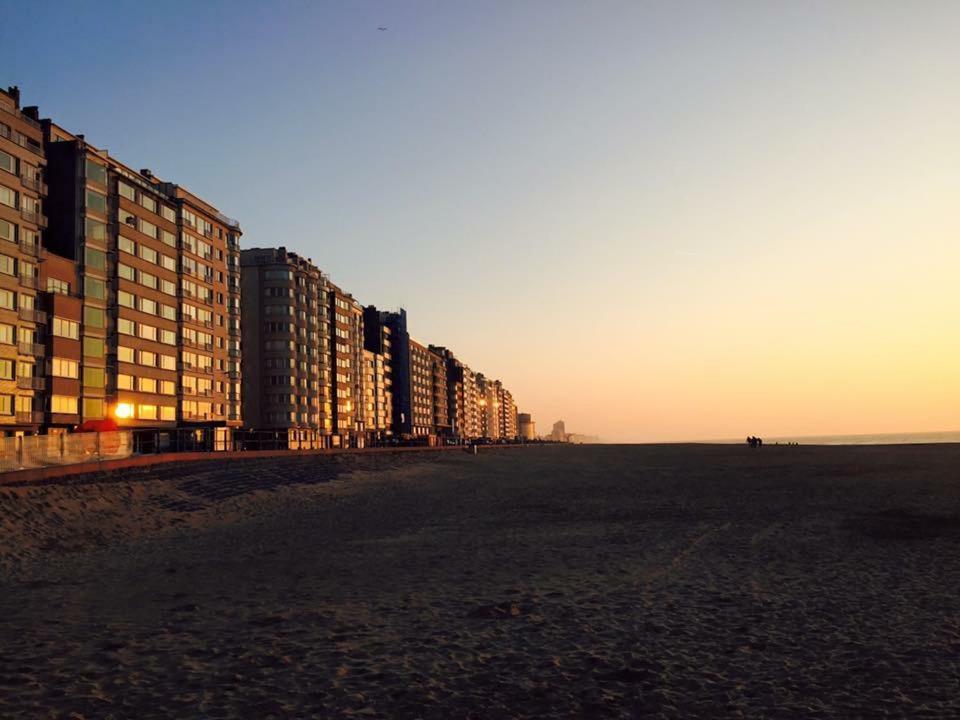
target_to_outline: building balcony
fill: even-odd
[[[33,223],[43,228],[47,225],[45,216],[39,213],[31,211],[25,209],[21,209],[20,212],[22,218],[28,222]]]
[[[18,352],[22,355],[28,355],[42,357],[45,355],[45,345],[37,343],[21,342],[18,345]]]
[[[21,320],[37,323],[45,323],[47,320],[47,315],[44,311],[27,308],[19,308],[18,315]]]
[[[227,375],[230,379],[235,380],[240,379],[240,372],[235,370],[229,370],[231,371],[227,371]]]
[[[20,177],[22,185],[27,188],[33,190],[41,195],[47,195],[47,186],[37,177],[32,178],[22,174]]]
[[[19,245],[21,252],[39,258],[41,255],[41,245],[37,242],[30,242],[20,239]]]
[[[41,424],[44,420],[44,413],[41,411],[19,411],[15,413],[16,422],[22,424]]]
[[[34,276],[29,276],[21,275],[19,279],[21,286],[27,288],[36,289],[38,285],[38,279]]]
[[[36,390],[44,390],[46,386],[46,379],[43,377],[36,377],[33,376],[29,377],[17,377],[17,387],[21,389]]]

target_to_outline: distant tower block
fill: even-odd
[[[552,432],[550,436],[550,439],[557,442],[567,442],[567,435],[565,429],[565,424],[563,420],[559,420],[554,423]]]
[[[518,433],[521,440],[530,441],[536,440],[535,423],[529,413],[519,413],[517,417],[518,425]]]

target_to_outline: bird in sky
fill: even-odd
[[[376,28],[380,31],[385,31],[389,28],[381,26],[381,27]]]

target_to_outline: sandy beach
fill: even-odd
[[[960,701],[960,445],[845,447],[672,446],[547,447],[420,455],[347,456],[162,467],[100,482],[0,488],[0,718],[487,718],[959,717]]]

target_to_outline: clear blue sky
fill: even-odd
[[[929,430],[959,428],[960,385],[942,357],[957,357],[956,326],[941,332],[958,308],[945,268],[957,266],[956,192],[960,162],[960,4],[948,2],[342,2],[38,2],[6,2],[0,27],[0,83],[21,85],[24,101],[128,163],[187,186],[242,222],[246,245],[283,245],[306,254],[363,303],[407,307],[417,339],[447,345],[477,369],[501,378],[544,430],[560,416],[571,430],[638,440],[806,433]]]

